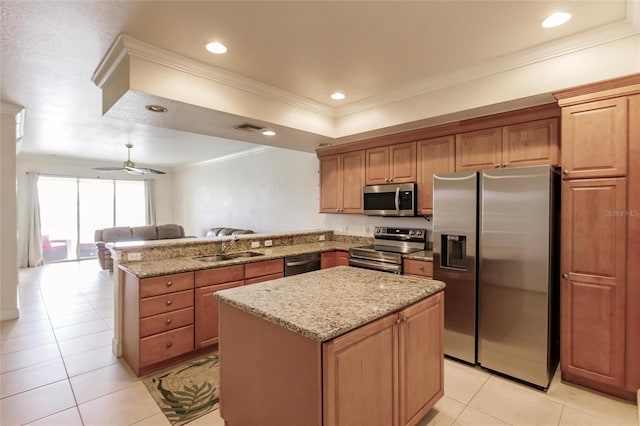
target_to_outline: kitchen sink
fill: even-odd
[[[238,253],[234,253],[222,254],[210,256],[206,256],[196,257],[195,259],[202,262],[212,262],[228,260],[238,258],[244,258],[249,257],[262,256],[262,253],[252,252],[242,252]]]

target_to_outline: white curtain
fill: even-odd
[[[145,179],[145,193],[146,215],[146,219],[147,225],[156,225],[156,219],[155,198],[154,179]]]
[[[43,253],[41,230],[40,211],[38,191],[38,182],[39,174],[35,172],[28,172],[28,189],[27,200],[28,222],[27,249],[27,267],[35,267],[44,264]]]

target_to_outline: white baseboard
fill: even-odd
[[[10,320],[19,318],[19,310],[17,309],[8,309],[0,311],[0,321]]]
[[[119,340],[118,340],[114,337],[112,340],[112,351],[115,356],[120,357],[122,356],[122,348]]]

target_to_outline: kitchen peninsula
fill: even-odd
[[[350,424],[385,425],[415,425],[443,395],[443,282],[342,266],[216,292],[220,302],[221,415],[228,425],[252,424],[271,425],[295,424],[316,425]]]

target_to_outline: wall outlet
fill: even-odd
[[[256,242],[251,242],[251,248],[259,248],[260,246],[260,242],[258,241],[254,241]]]
[[[142,255],[140,252],[136,252],[134,253],[132,252],[127,254],[127,260],[129,261],[133,261],[140,260],[142,259]]]
[[[325,235],[320,235],[319,237],[319,241],[325,241]]]
[[[273,245],[272,240],[265,240],[264,242],[264,246],[267,247],[271,247]]]

